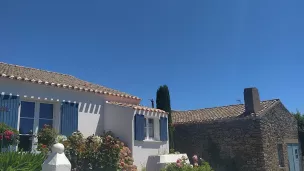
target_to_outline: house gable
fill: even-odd
[[[293,143],[298,144],[298,134],[297,121],[293,115],[289,112],[281,102],[278,103],[265,112],[265,114],[261,116],[261,126],[263,146],[263,150],[266,155],[264,155],[265,159],[265,164],[266,170],[274,170],[278,169],[279,163],[278,149],[278,145],[282,145],[283,151],[283,156],[284,164],[282,167],[288,168],[287,145]]]

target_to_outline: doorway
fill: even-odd
[[[290,171],[300,171],[300,158],[299,145],[297,144],[288,144],[287,146],[288,152],[289,168]]]

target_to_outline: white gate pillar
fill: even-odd
[[[42,165],[42,171],[71,171],[71,164],[69,160],[67,158],[64,153],[64,145],[60,143],[56,143],[58,144],[54,144],[52,148],[52,154],[49,155],[47,159],[46,159]]]

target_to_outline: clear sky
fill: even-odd
[[[262,100],[280,98],[287,108],[291,111],[298,109],[304,112],[304,87],[303,83],[304,61],[304,1],[266,0],[156,0],[149,1],[139,0],[93,0],[87,1],[69,0],[53,0],[49,1],[37,0],[24,1],[0,0],[0,61],[70,74],[80,78],[141,97],[143,105],[151,105],[148,99],[155,98],[157,87],[165,83],[169,86],[171,97],[172,108],[182,110],[236,104],[238,99],[243,100],[243,88],[254,86],[259,89]]]

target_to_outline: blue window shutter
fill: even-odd
[[[13,128],[17,129],[18,119],[18,114],[20,102],[20,97],[18,96],[5,95],[1,95],[0,100],[0,122],[5,124]]]
[[[144,130],[144,116],[142,115],[136,114],[134,118],[134,130],[135,140],[141,141],[145,139]]]
[[[78,131],[78,105],[77,103],[73,103],[63,102],[61,106],[61,134],[67,136],[73,135],[72,134],[73,132]]]
[[[160,140],[163,141],[167,141],[168,139],[168,130],[167,132],[168,128],[168,119],[164,117],[160,117]]]

